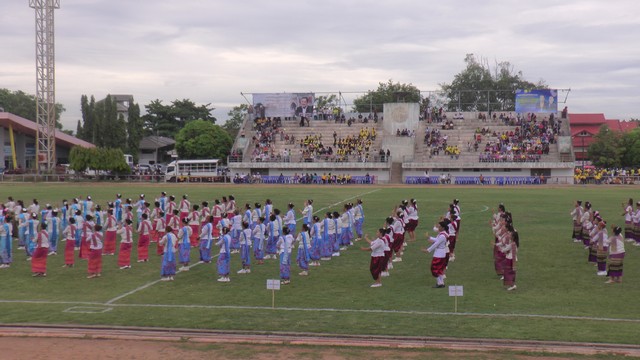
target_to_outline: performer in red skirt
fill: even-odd
[[[82,235],[79,256],[80,258],[85,260],[88,259],[89,253],[89,244],[95,224],[92,215],[86,215],[83,223],[82,230]]]
[[[160,239],[164,237],[166,229],[165,219],[164,221],[165,215],[162,211],[154,218],[154,234],[155,238],[154,240],[157,244],[157,250],[156,254],[160,256],[164,255],[164,246],[160,243]]]
[[[47,257],[49,250],[49,236],[47,230],[47,223],[42,221],[41,226],[41,231],[37,234],[36,241],[36,247],[33,253],[31,261],[32,276],[37,277],[42,277],[46,276]]]
[[[434,253],[431,265],[431,270],[432,276],[436,278],[436,284],[434,288],[445,288],[444,279],[446,267],[446,261],[447,247],[446,243],[448,234],[446,229],[447,229],[450,222],[446,219],[437,223],[436,227],[439,233],[436,237],[429,237],[429,241],[433,244],[428,248],[421,249],[424,253]]]
[[[150,240],[150,236],[151,224],[148,218],[147,214],[142,214],[141,218],[142,220],[137,229],[139,235],[138,246],[138,258],[137,262],[148,262],[148,251]]]
[[[95,278],[101,276],[102,266],[102,256],[103,242],[102,225],[95,225],[90,242],[89,248],[90,248],[88,263],[88,274],[87,278]]]
[[[375,240],[371,241],[367,235],[365,235],[365,240],[371,245],[368,247],[362,247],[361,249],[365,251],[371,251],[370,272],[375,282],[370,287],[378,287],[382,286],[381,281],[381,274],[384,269],[384,262],[385,256],[384,252],[385,244],[383,237],[386,231],[385,229],[379,229],[377,233],[377,237]]]
[[[65,242],[65,246],[64,255],[65,263],[62,267],[73,267],[75,258],[74,257],[75,244],[76,224],[76,220],[71,216],[68,220],[69,224],[63,231],[64,240]]]
[[[117,233],[121,236],[120,249],[118,259],[118,265],[120,269],[130,269],[131,267],[130,262],[132,245],[133,241],[132,220],[127,219],[122,227],[118,229]]]
[[[198,247],[199,243],[200,223],[200,218],[199,205],[195,203],[192,207],[192,210],[188,217],[188,224],[192,231],[189,239],[192,247]]]
[[[215,238],[220,236],[220,232],[218,226],[218,224],[222,218],[224,214],[224,212],[219,200],[220,199],[215,199],[214,204],[211,211],[211,215],[213,216],[213,237]]]
[[[107,212],[107,218],[105,222],[105,230],[106,228],[104,239],[105,237],[104,244],[104,252],[103,250],[104,255],[115,255],[116,244],[117,221],[113,213],[113,209],[111,207]]]
[[[191,205],[189,201],[187,200],[188,196],[185,194],[183,196],[179,206],[180,217],[180,221],[181,223],[183,219],[188,217]]]

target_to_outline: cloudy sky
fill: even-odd
[[[571,112],[598,112],[619,119],[640,118],[640,2],[633,0],[496,1],[460,0],[446,1],[266,0],[61,0],[61,8],[56,11],[56,62],[57,100],[68,109],[62,116],[64,127],[76,130],[81,95],[132,94],[141,106],[157,98],[166,102],[187,98],[199,104],[213,103],[217,119],[225,120],[228,109],[245,101],[240,92],[349,92],[366,91],[389,79],[413,84],[423,91],[436,90],[464,68],[465,54],[472,53],[489,61],[509,61],[532,83],[542,79],[552,88],[571,88],[567,103]],[[0,87],[35,93],[34,32],[34,12],[25,0],[3,0],[0,6]]]

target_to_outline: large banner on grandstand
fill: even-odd
[[[290,117],[297,116],[312,117],[315,95],[312,93],[253,93],[253,100],[254,116],[259,117]]]
[[[517,89],[515,97],[515,105],[517,113],[557,113],[557,90],[553,89],[547,89],[525,90]]]

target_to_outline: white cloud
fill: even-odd
[[[68,110],[62,115],[65,126],[74,129],[80,116],[79,99],[82,94],[93,94],[98,98],[110,93],[131,93],[142,106],[155,99],[169,101],[186,98],[217,107],[216,117],[223,119],[230,108],[245,101],[239,92],[328,91],[366,91],[389,79],[412,83],[423,90],[436,90],[439,83],[448,82],[463,68],[465,54],[473,53],[488,60],[509,61],[531,81],[545,80],[552,87],[573,89],[567,103],[572,111],[603,112],[609,117],[640,117],[637,101],[640,96],[640,50],[635,44],[640,36],[640,3],[631,0],[597,1],[568,0],[563,2],[544,0],[534,2],[457,0],[444,2],[425,1],[303,0],[258,1],[143,0],[123,2],[101,0],[64,0],[56,12],[57,98]],[[0,44],[4,50],[0,75],[0,87],[35,92],[33,11],[25,2],[4,3],[0,16]]]

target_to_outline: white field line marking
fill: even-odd
[[[0,303],[33,304],[42,305],[55,305],[59,304],[80,305],[106,306],[127,308],[127,307],[150,308],[202,309],[217,310],[247,310],[272,311],[276,310],[283,311],[318,312],[353,313],[388,314],[414,315],[431,316],[451,316],[474,317],[497,318],[532,318],[549,319],[614,322],[619,322],[640,323],[640,319],[575,316],[565,315],[523,314],[507,314],[460,312],[457,313],[405,310],[356,309],[316,308],[306,308],[278,307],[274,309],[270,307],[256,306],[209,305],[191,305],[169,304],[112,304],[93,302],[42,301],[40,300],[0,300]]]
[[[158,283],[158,282],[162,281],[161,279],[157,279],[157,280],[147,283],[139,287],[124,294],[118,296],[109,300],[104,304],[108,305],[112,305],[115,302],[120,300],[123,298],[128,296],[145,289]],[[201,261],[189,266],[188,269],[189,269],[204,263]],[[176,274],[184,271],[182,270],[177,270]],[[212,257],[213,258],[219,256],[219,254]]]

